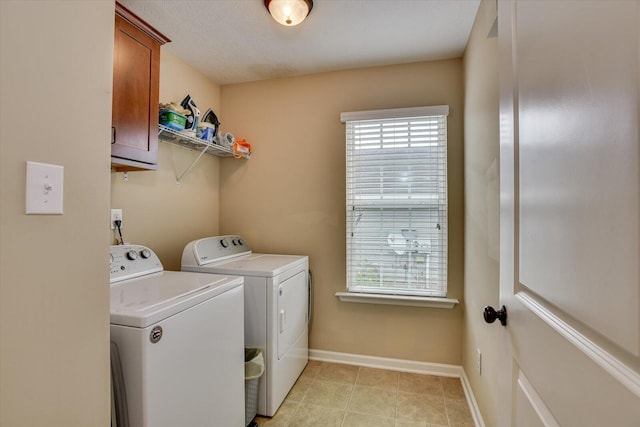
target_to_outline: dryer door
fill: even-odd
[[[282,359],[305,331],[307,327],[308,292],[307,281],[307,272],[304,270],[282,282],[278,287],[277,298],[277,310],[278,332],[277,346],[278,350],[278,360]]]

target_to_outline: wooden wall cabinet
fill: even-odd
[[[170,40],[150,26],[119,3],[116,3],[114,52],[111,157],[112,171],[157,170],[158,144],[158,122],[160,46]]]

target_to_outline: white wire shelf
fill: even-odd
[[[164,142],[188,148],[206,154],[218,157],[229,157],[233,156],[232,151],[228,148],[216,144],[210,143],[201,139],[187,135],[185,133],[171,129],[163,125],[159,125],[158,138]]]

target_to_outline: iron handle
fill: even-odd
[[[496,311],[493,307],[489,306],[485,307],[483,312],[484,320],[488,323],[493,323],[497,318],[504,327],[507,323],[507,308],[503,305],[500,310]]]

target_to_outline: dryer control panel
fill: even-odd
[[[196,266],[205,265],[209,263],[226,259],[237,256],[251,253],[251,249],[247,243],[241,236],[235,235],[225,235],[206,238],[190,242],[183,251],[182,266]]]
[[[150,249],[144,246],[138,245],[115,245],[110,247],[110,283],[114,283],[120,281],[163,271],[163,267],[157,255]]]

